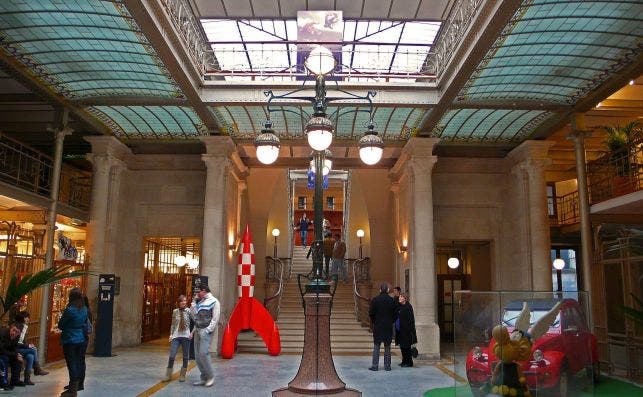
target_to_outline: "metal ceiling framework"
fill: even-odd
[[[472,130],[467,139],[473,142],[504,142],[516,144],[535,135],[541,125],[553,126],[566,120],[574,105],[603,84],[614,74],[639,61],[643,34],[643,3],[630,1],[575,1],[538,0],[523,2],[498,36],[450,105],[441,114],[434,112],[431,120],[425,122],[422,128],[431,129],[431,136],[439,137],[444,141],[461,142],[467,131]],[[535,116],[521,126],[512,126],[509,131],[503,127],[503,123],[489,123],[488,118],[493,119],[489,112],[466,106],[492,102],[510,103],[530,101]],[[499,109],[495,111],[506,118],[517,111]],[[520,124],[526,119],[521,116],[514,122]],[[467,119],[465,124],[461,119],[465,114]],[[439,116],[439,120],[432,128],[432,124]],[[544,107],[555,111],[545,112]]]
[[[104,131],[103,125],[109,126],[109,131],[126,140],[132,136],[159,139],[192,137],[205,133],[204,123],[186,103],[186,97],[129,11],[120,0],[108,1],[93,0],[87,1],[64,1],[43,0],[36,2],[0,2],[0,51],[4,53],[5,63],[14,62],[13,69],[45,87],[44,91],[57,102],[74,106],[76,115],[89,121],[92,126],[102,123],[97,130]],[[115,99],[126,98],[133,106],[93,107],[86,105],[93,104],[110,103]],[[149,128],[143,128],[130,119],[140,112],[147,113]],[[186,114],[183,127],[178,128],[172,120],[165,121],[169,115],[175,115],[177,109],[181,109],[177,117]],[[168,106],[138,106],[156,102],[169,102]],[[118,109],[118,113],[130,116],[118,117],[104,109]],[[173,102],[182,102],[184,106],[172,106]]]
[[[89,126],[89,131],[115,134],[123,140],[182,141],[208,133],[226,133],[241,143],[260,131],[266,112],[262,89],[280,89],[280,83],[297,83],[291,74],[297,73],[295,41],[289,26],[299,9],[342,9],[345,19],[342,59],[354,87],[375,88],[379,91],[375,101],[378,130],[389,142],[397,144],[414,135],[441,137],[441,146],[469,144],[481,147],[514,147],[526,139],[547,137],[573,110],[585,110],[600,95],[608,96],[626,78],[636,77],[642,70],[643,5],[640,1],[476,0],[410,0],[403,8],[394,0],[296,0],[290,1],[230,0],[40,0],[31,2],[0,2],[0,64],[32,91],[57,106],[70,107],[75,117]],[[242,46],[240,61],[249,74],[239,79],[248,81],[211,81],[195,67],[185,43],[165,7],[177,1],[190,6],[200,20],[223,20],[239,32],[238,42],[220,36],[208,38],[215,49]],[[272,115],[277,133],[285,140],[305,145],[302,126],[306,116],[300,103],[280,103],[282,111]],[[342,103],[335,117],[338,138],[346,142],[362,134],[362,113],[354,112],[360,104]],[[419,68],[402,79],[395,62],[407,49],[423,51],[413,64]],[[424,26],[429,37],[404,36],[410,26]],[[427,83],[429,67],[442,64],[436,83]],[[381,58],[375,64],[359,53],[371,49]],[[465,19],[461,12],[464,3],[473,14]],[[443,43],[459,42],[453,49]],[[442,56],[433,52],[445,47]],[[219,61],[219,72],[227,68]],[[17,101],[29,97],[21,93]],[[252,58],[249,51],[261,54]]]
[[[305,140],[304,127],[310,116],[310,106],[271,106],[270,116],[265,106],[220,106],[213,108],[219,122],[230,136],[237,139],[248,139],[254,137],[261,131],[264,122],[269,116],[273,123],[273,129],[280,138],[287,140],[298,139]],[[415,134],[417,126],[424,116],[426,109],[417,107],[377,107],[373,107],[373,120],[379,134],[384,140],[391,141],[407,140],[411,135]],[[328,116],[334,124],[336,139],[341,140],[358,140],[366,130],[369,119],[366,106],[329,106],[327,112]]]
[[[434,40],[441,26],[440,22],[389,20],[343,20],[343,42],[334,44],[342,49],[334,51],[340,64],[332,77],[348,81],[406,81],[410,79],[431,79],[435,77],[422,70]],[[310,43],[297,41],[297,19],[223,19],[211,20],[206,19],[201,21],[220,69],[209,71],[205,76],[222,76],[227,80],[251,80],[259,78],[265,81],[280,80],[293,80],[307,75],[304,66],[298,63],[298,45]]]

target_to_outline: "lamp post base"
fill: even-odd
[[[353,396],[362,396],[361,392],[357,390],[346,388],[346,384],[339,378],[334,366],[330,345],[330,307],[332,296],[327,293],[314,293],[308,292],[304,295],[305,307],[305,337],[302,358],[298,372],[294,379],[288,383],[288,387],[272,391],[272,397],[316,395]]]

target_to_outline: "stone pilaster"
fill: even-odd
[[[550,233],[547,206],[547,195],[545,175],[545,168],[552,162],[546,155],[553,143],[542,141],[526,141],[515,149],[507,156],[510,166],[510,170],[516,184],[517,197],[508,199],[516,202],[519,211],[516,217],[520,243],[524,247],[520,251],[522,256],[518,262],[527,268],[517,268],[524,274],[525,270],[530,276],[529,289],[535,291],[551,291],[552,287],[550,251]],[[505,281],[504,288],[510,287]],[[523,284],[522,288],[513,289],[522,289],[528,286]]]
[[[89,262],[89,270],[93,273],[114,273],[114,266],[117,252],[115,239],[117,235],[118,211],[120,192],[120,183],[122,171],[127,169],[126,160],[132,153],[127,147],[115,138],[110,136],[90,136],[84,138],[92,144],[92,153],[87,156],[93,166],[92,188],[90,212],[90,221],[88,225],[87,242],[87,258]],[[88,296],[95,296],[97,289],[96,282],[90,282],[88,288]]]
[[[432,171],[438,157],[432,154],[433,148],[439,140],[431,138],[411,138],[403,150],[402,155],[392,170],[392,174],[400,176],[406,175],[406,178],[397,178],[407,184],[410,204],[406,209],[409,222],[409,245],[408,249],[410,274],[410,297],[414,310],[418,343],[417,347],[421,355],[427,358],[440,358],[440,336],[436,313],[437,314],[434,230],[433,217],[433,202]]]
[[[206,136],[200,138],[206,148],[206,153],[201,156],[206,166],[206,178],[200,270],[201,275],[208,276],[209,286],[222,305],[222,316],[226,315],[227,309],[232,303],[228,297],[233,296],[227,292],[231,289],[236,290],[234,285],[229,285],[232,279],[231,272],[236,272],[236,267],[227,266],[231,260],[228,255],[229,234],[228,225],[228,193],[229,179],[231,175],[239,181],[245,170],[239,172],[239,168],[244,165],[238,159],[235,146],[231,139],[226,136]],[[211,351],[218,352],[219,343],[213,343]],[[214,340],[218,341],[220,333],[218,329]],[[239,193],[235,192],[235,197]]]

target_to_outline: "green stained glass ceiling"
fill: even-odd
[[[137,96],[171,98],[184,97],[181,92],[127,10],[119,0],[104,1],[94,0],[34,0],[30,1],[0,1],[0,48],[23,63],[36,76],[69,99],[79,99],[100,96]]]
[[[85,108],[90,113],[94,115],[107,125],[119,137],[125,139],[193,139],[198,136],[205,134],[207,130],[199,117],[192,108],[176,106],[94,106]]]
[[[404,140],[415,134],[418,125],[428,111],[423,108],[385,107],[374,107],[373,119],[379,134],[384,140]],[[264,106],[221,106],[212,108],[218,122],[222,127],[224,131],[234,138],[251,138],[260,132],[265,121],[268,116],[268,109]],[[367,123],[369,119],[368,107],[343,106],[339,107],[328,106],[327,115],[335,123],[335,134],[338,139],[359,139],[366,130]],[[273,122],[273,129],[280,138],[287,139],[300,139],[304,137],[303,129],[310,116],[310,105],[304,106],[271,106],[270,118]]]
[[[484,109],[452,109],[445,113],[432,135],[441,138],[445,141],[458,142],[503,143],[518,143],[529,137],[535,128],[552,114],[546,111],[530,110]]]
[[[641,52],[641,38],[643,34],[643,3],[631,1],[576,1],[537,0],[525,1],[511,20],[459,94],[459,101],[470,101],[494,99],[527,99],[564,104],[573,104],[603,82],[614,72],[629,62]]]

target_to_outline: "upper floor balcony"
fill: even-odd
[[[53,173],[53,158],[31,148],[0,133],[0,182],[8,188],[18,189],[34,199],[22,200],[39,206],[46,206],[51,194]],[[91,190],[91,173],[63,164],[61,172],[60,185],[58,195],[61,214],[69,208],[69,216],[82,218],[86,219],[89,210]]]

